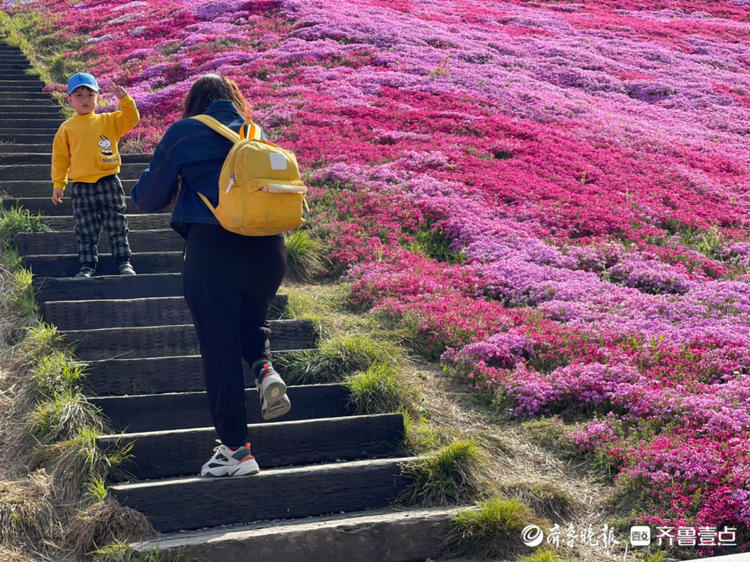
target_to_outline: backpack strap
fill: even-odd
[[[200,114],[190,118],[197,120],[233,142],[237,142],[241,137],[234,131],[214,118],[204,114]]]
[[[250,120],[246,120],[240,128],[240,135],[216,119],[205,114],[200,114],[192,117],[192,118],[202,123],[233,142],[236,142],[241,139],[261,140],[261,128]],[[246,134],[246,128],[249,129]]]

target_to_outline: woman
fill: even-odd
[[[163,209],[176,198],[170,225],[186,239],[183,275],[184,295],[191,312],[200,344],[204,377],[213,421],[221,443],[201,469],[201,476],[238,476],[259,473],[258,465],[251,453],[248,438],[242,358],[248,362],[257,379],[263,417],[268,420],[285,414],[291,408],[284,382],[272,366],[268,337],[270,333],[266,319],[269,304],[275,295],[284,275],[286,262],[286,249],[283,235],[252,237],[235,234],[224,229],[197,194],[202,192],[215,207],[218,202],[218,181],[223,162],[232,145],[230,141],[190,116],[206,113],[237,132],[249,115],[249,104],[233,81],[217,75],[204,75],[193,84],[185,100],[183,119],[171,125],[156,148],[149,166],[131,192],[131,197],[140,209],[151,212]]]

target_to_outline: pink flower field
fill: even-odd
[[[573,437],[580,448],[607,460],[623,490],[639,491],[637,520],[650,524],[738,528],[739,549],[750,547],[750,11],[750,0],[611,0],[570,2],[467,0],[135,0],[0,0],[10,15],[36,18],[36,33],[52,37],[76,68],[123,84],[138,102],[144,120],[124,143],[132,150],[149,150],[179,114],[183,96],[197,75],[216,71],[236,79],[255,107],[255,119],[281,144],[296,151],[312,189],[310,234],[320,240],[330,262],[330,274],[351,282],[355,304],[413,328],[427,357],[441,360],[448,373],[500,398],[520,418],[557,414],[585,421]]]

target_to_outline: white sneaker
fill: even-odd
[[[243,447],[233,450],[222,444],[218,446],[214,449],[214,454],[202,467],[200,476],[207,477],[240,476],[259,474],[259,467],[250,449],[250,443],[246,443]]]
[[[261,412],[263,419],[268,420],[279,417],[287,413],[291,408],[291,403],[286,393],[286,385],[281,377],[274,369],[270,361],[266,361],[259,365],[257,374],[258,385],[258,391],[261,407]]]

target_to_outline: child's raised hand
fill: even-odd
[[[115,95],[116,95],[119,100],[127,95],[127,93],[123,87],[116,83],[112,82],[112,90]]]
[[[51,200],[54,205],[59,205],[62,201],[63,194],[63,190],[58,188],[55,188],[52,195]]]

